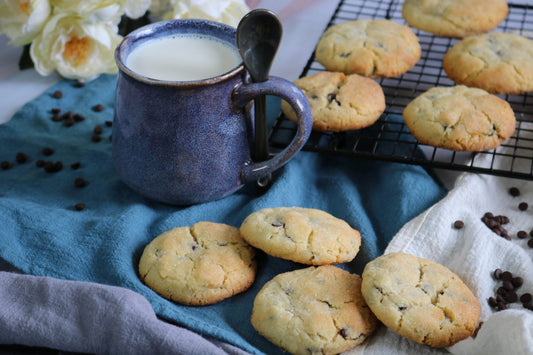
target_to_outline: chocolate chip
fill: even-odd
[[[70,111],[66,111],[68,112],[63,113],[63,115],[61,116],[63,120],[73,119],[73,113]]]
[[[329,102],[331,102],[336,99],[336,95],[335,93],[332,93],[328,94],[327,98]]]
[[[62,91],[58,90],[56,90],[52,95],[53,97],[59,99],[60,97],[61,99],[63,95]]]
[[[533,238],[531,239],[529,239],[527,243],[527,245],[531,248],[533,248]]]
[[[518,208],[522,211],[524,211],[528,209],[528,204],[525,202],[521,202],[518,206]]]
[[[73,86],[77,88],[81,88],[85,86],[85,83],[81,81],[76,81],[74,85]]]
[[[521,287],[523,285],[523,281],[524,281],[522,277],[514,277],[511,281],[515,289]]]
[[[464,226],[464,222],[460,220],[458,220],[454,222],[454,228],[458,229],[462,229]]]
[[[45,165],[45,161],[41,159],[40,159],[36,161],[36,166],[39,167],[43,167]]]
[[[80,168],[81,164],[80,162],[77,162],[73,163],[70,165],[71,169],[76,170]]]
[[[113,122],[108,120],[107,121],[106,119],[105,124],[107,127],[111,127]]]
[[[55,163],[51,161],[46,161],[43,166],[45,172],[50,173],[55,173],[61,170],[62,170],[63,165],[62,164],[60,161],[55,162]]]
[[[81,211],[85,209],[86,205],[83,203],[78,203],[75,205],[75,209],[78,211]]]
[[[73,118],[75,122],[80,122],[85,120],[85,117],[81,114],[78,113],[74,114]]]
[[[75,122],[73,118],[69,118],[64,120],[63,124],[65,127],[69,127],[73,126]]]
[[[92,110],[96,112],[100,112],[104,110],[104,106],[102,104],[98,104],[94,106],[93,105]]]
[[[520,195],[520,191],[519,189],[515,187],[511,187],[509,190],[510,195],[514,197],[516,197]]]
[[[274,227],[285,227],[285,224],[282,222],[278,222],[280,221],[276,222],[275,222],[271,224]]]
[[[52,114],[59,114],[61,111],[61,109],[59,108],[52,108],[51,111]]]
[[[8,161],[4,161],[0,162],[0,168],[3,170],[8,170],[11,166],[10,162]]]
[[[527,237],[528,233],[525,231],[520,231],[517,233],[517,237],[520,239],[523,239]]]
[[[527,293],[523,294],[520,298],[520,301],[523,303],[529,303],[533,300],[533,296],[529,293]]]
[[[525,302],[527,303],[523,303],[523,307],[529,310],[533,311],[533,303],[529,302]]]
[[[496,280],[500,280],[501,278],[501,276],[503,272],[500,268],[498,268],[494,270],[493,275]]]
[[[348,336],[348,330],[344,327],[340,329],[339,333],[345,340]]]
[[[49,156],[53,154],[54,152],[54,150],[53,149],[49,147],[46,147],[42,149],[42,154],[46,156]]]
[[[16,155],[16,161],[19,163],[23,163],[27,162],[28,158],[27,154],[26,154],[23,152],[18,152]]]
[[[93,130],[94,133],[97,134],[101,134],[103,132],[103,128],[100,126],[95,126]]]
[[[102,138],[101,139],[101,135],[97,134],[93,134],[91,138],[92,141],[95,142],[100,142]]]
[[[54,114],[51,119],[53,120],[51,121],[58,122],[62,121],[62,117],[58,114]]]
[[[507,308],[505,303],[503,302],[499,302],[497,306],[498,311],[505,310]]]
[[[494,307],[496,307],[498,303],[496,299],[493,297],[489,297],[488,302],[489,306]]]
[[[74,181],[74,185],[77,187],[81,188],[87,186],[87,184],[88,184],[86,180],[82,178],[76,178]]]
[[[504,271],[501,276],[501,280],[504,281],[511,281],[513,278],[513,274],[509,271]]]
[[[508,290],[506,291],[510,291],[514,290],[514,286],[511,281],[503,281],[502,285],[504,289]]]
[[[505,301],[509,303],[513,303],[517,301],[518,300],[518,296],[515,291],[509,291],[504,297]]]

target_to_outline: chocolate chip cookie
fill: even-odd
[[[360,233],[342,220],[335,217],[324,211],[315,209],[295,207],[279,207],[259,210],[250,214],[243,222],[240,228],[241,235],[248,243],[270,255],[308,265],[318,265],[348,262],[354,259],[359,250],[361,239]]]
[[[241,238],[238,228],[223,224],[208,222],[199,222],[190,227],[175,228],[160,235],[147,245],[139,261],[139,276],[146,285],[165,298],[187,305],[206,305],[215,303],[246,290],[254,282],[256,270],[255,250]]]
[[[411,133],[420,143],[442,148],[458,151],[481,151],[495,148],[512,135],[515,129],[516,121],[514,113],[510,105],[504,100],[483,90],[460,85],[451,87],[437,87],[430,89],[417,97],[406,106],[403,112],[404,121]]]
[[[389,20],[362,19],[336,24],[327,29],[321,37],[315,51],[316,60],[324,66],[328,71],[339,72],[350,74],[354,73],[373,78],[398,76],[410,70],[420,59],[421,51],[418,38],[409,27]]]
[[[445,347],[450,346],[472,335],[477,325],[481,310],[478,300],[470,290],[457,275],[444,266],[429,260],[404,253],[398,252],[384,255],[377,258],[366,265],[362,275],[362,294],[371,310],[382,323],[398,334],[418,343],[436,347]]]
[[[313,131],[330,131],[335,132],[360,129],[371,125],[376,122],[385,109],[385,97],[381,86],[372,79],[355,74],[347,75],[340,72],[321,72],[314,75],[303,77],[294,82],[305,94],[311,106],[313,122]],[[282,111],[292,122],[297,122],[297,117],[288,102],[282,101]]]
[[[361,294],[361,280],[359,276],[331,265],[314,266],[277,275],[263,286],[255,298],[251,318],[252,326],[269,341],[292,354],[337,354],[347,350],[361,343],[372,334],[377,325],[377,320],[366,304]]]

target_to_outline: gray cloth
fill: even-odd
[[[230,345],[207,339],[189,330],[168,323],[157,318],[149,302],[141,295],[128,289],[86,282],[68,281],[47,277],[40,277],[11,272],[0,271],[0,343],[44,347],[66,351],[102,354],[145,354],[149,353],[166,354],[226,354],[243,355],[248,353]]]

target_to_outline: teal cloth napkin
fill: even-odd
[[[61,81],[35,100],[27,104],[8,122],[0,126],[0,161],[9,161],[10,167],[0,171],[0,256],[24,272],[35,275],[121,286],[142,294],[149,301],[157,315],[199,333],[230,343],[250,352],[274,354],[282,352],[254,331],[249,321],[255,295],[265,283],[279,273],[304,266],[260,253],[257,278],[249,290],[217,304],[203,307],[187,307],[169,301],[159,296],[141,282],[137,274],[137,264],[144,247],[159,234],[175,227],[190,226],[199,221],[209,221],[228,224],[238,227],[247,215],[264,207],[295,206],[320,209],[346,221],[362,234],[362,246],[354,261],[340,266],[360,275],[367,262],[380,255],[401,226],[444,197],[446,191],[421,167],[309,152],[301,152],[283,168],[274,174],[274,184],[266,193],[259,195],[252,184],[221,200],[188,207],[178,207],[153,202],[138,195],[121,182],[112,165],[110,136],[112,131],[108,121],[112,121],[116,79],[115,75],[104,75],[80,88],[71,81]],[[52,111],[56,108],[61,109],[60,115],[71,113],[74,121],[54,121]],[[279,109],[279,100],[269,99],[269,116],[272,121]],[[27,162],[19,162],[23,156],[17,153],[26,153]],[[76,204],[85,204],[84,210],[76,210]],[[55,98],[55,91],[60,91],[63,97]],[[46,155],[46,148],[51,148],[54,154]],[[99,134],[94,133],[97,126],[102,128]],[[96,105],[102,105],[103,110],[94,109]]]

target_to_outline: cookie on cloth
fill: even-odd
[[[327,71],[301,78],[293,82],[304,92],[312,108],[313,130],[318,131],[329,131],[336,132],[360,129],[371,125],[376,122],[385,109],[385,97],[381,86],[372,79],[355,74],[347,75],[340,72],[331,72]],[[297,118],[293,110],[287,102],[283,101],[281,107],[284,114],[293,122],[297,122]]]
[[[324,211],[316,209],[295,207],[278,207],[258,210],[246,217],[240,228],[241,235],[248,243],[270,255],[299,263],[311,265],[318,265],[349,262],[354,259],[359,250],[361,239],[360,233],[343,220],[339,219]]]
[[[453,46],[445,55],[443,62],[443,68],[450,79],[459,84],[480,88],[495,94],[519,94],[533,91],[533,41],[525,37],[513,33],[497,32],[490,33],[464,38]]]
[[[254,282],[256,271],[255,250],[241,238],[238,228],[224,224],[208,222],[199,222],[190,227],[179,227],[163,233],[150,242],[145,248],[139,262],[139,274],[141,279],[146,285],[165,298],[187,305],[206,305],[215,303],[244,291]]]
[[[434,347],[445,347],[450,346],[472,335],[476,328],[481,310],[478,300],[470,290],[457,275],[444,266],[429,260],[400,252],[380,256],[367,264],[362,275],[362,294],[369,307],[380,321],[389,328],[400,335],[420,344],[424,344]]]
[[[361,277],[331,265],[313,266],[277,275],[263,286],[255,297],[251,318],[251,322],[254,328],[269,341],[292,354],[337,354],[352,348],[361,343],[373,333],[378,322],[366,304],[361,294]]]
[[[438,0],[405,0],[402,9],[402,16],[409,25],[413,27],[439,36],[460,38],[485,32],[495,29],[508,15],[508,6],[506,0]]]
[[[508,102],[481,89],[459,85],[451,87],[436,87],[428,90],[417,97],[406,106],[403,112],[404,121],[410,132],[420,143],[442,148],[458,151],[481,151],[495,148],[512,135],[515,129],[516,121],[514,113]]]
[[[340,23],[332,26],[325,31],[321,37],[315,51],[316,60],[329,71],[351,74],[356,73],[370,78],[387,77],[395,77],[408,71],[420,60],[421,50],[418,38],[409,27],[389,20],[375,19],[363,19]]]

